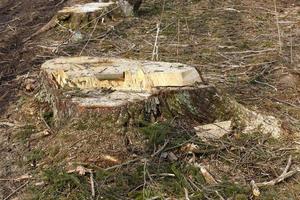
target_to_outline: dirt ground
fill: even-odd
[[[186,199],[186,192],[191,195],[191,199],[224,199],[255,199],[249,190],[249,182],[253,179],[264,181],[278,177],[285,166],[289,156],[293,155],[293,165],[297,166],[300,162],[299,154],[300,110],[300,2],[296,0],[257,0],[253,1],[229,0],[193,0],[187,1],[149,0],[144,2],[137,16],[125,19],[119,18],[97,24],[94,32],[92,27],[79,30],[84,36],[83,41],[75,42],[71,40],[72,34],[69,30],[59,27],[39,35],[28,41],[22,41],[46,24],[60,8],[72,2],[65,0],[0,0],[0,199],[12,199],[16,197],[31,199],[86,199],[90,197],[89,177],[70,176],[54,165],[56,161],[65,162],[61,146],[57,145],[58,137],[67,140],[68,135],[53,130],[49,137],[35,140],[37,134],[49,130],[49,123],[45,122],[47,111],[47,105],[39,101],[40,93],[39,67],[45,61],[54,57],[83,55],[96,56],[112,56],[139,59],[151,59],[154,41],[156,36],[156,24],[160,24],[158,61],[177,61],[195,66],[201,70],[205,79],[249,108],[272,115],[281,120],[286,135],[278,142],[268,137],[259,135],[247,136],[236,135],[220,141],[212,141],[208,143],[187,137],[174,139],[174,134],[170,136],[172,141],[167,147],[165,152],[175,154],[178,160],[161,161],[161,158],[152,158],[147,161],[135,162],[111,173],[92,163],[84,165],[95,170],[96,191],[98,199],[178,199]],[[192,156],[181,151],[176,146],[188,142],[197,144],[205,150],[213,147],[212,153],[195,153],[195,161],[207,165],[221,183],[214,186],[205,186],[195,167],[188,167]],[[263,189],[261,199],[300,199],[299,174],[278,186]],[[87,144],[77,133],[76,149]],[[157,173],[166,174],[173,174],[166,178],[156,177]],[[15,180],[27,174],[34,177]],[[35,185],[43,181],[44,190]],[[147,167],[149,176],[144,178]],[[25,89],[28,84],[33,86],[29,89]],[[70,155],[78,150],[71,150]],[[38,176],[47,177],[42,179]]]

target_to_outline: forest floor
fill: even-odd
[[[71,39],[73,33],[67,29],[60,27],[41,34],[25,42],[24,40],[45,25],[57,11],[70,2],[66,0],[0,0],[0,199],[186,199],[300,199],[300,175],[296,174],[280,183],[270,186],[260,187],[260,197],[254,197],[250,183],[253,179],[257,183],[273,180],[281,175],[291,158],[291,170],[296,170],[300,165],[300,29],[300,2],[296,0],[167,0],[146,0],[136,17],[116,19],[78,30],[86,38],[76,43]],[[206,81],[228,94],[250,109],[274,116],[282,121],[282,127],[286,133],[279,139],[274,139],[267,135],[262,135],[258,132],[250,135],[232,134],[217,140],[203,141],[184,128],[180,129],[171,123],[151,125],[142,131],[152,134],[150,147],[163,148],[159,155],[153,156],[153,148],[122,164],[112,167],[102,167],[92,162],[80,163],[87,169],[92,169],[92,179],[89,172],[84,175],[67,172],[62,163],[67,162],[62,154],[64,148],[71,149],[75,146],[55,146],[51,140],[56,137],[59,131],[50,126],[51,114],[44,103],[39,101],[40,89],[39,68],[46,60],[60,56],[108,56],[152,60],[153,46],[157,32],[157,23],[161,27],[158,36],[158,60],[163,61],[187,63],[200,69]],[[209,184],[201,172],[204,166],[216,180]],[[87,144],[86,138],[79,138],[76,148]],[[94,184],[95,192],[94,196],[91,187],[91,179]],[[188,152],[185,147],[192,147]]]

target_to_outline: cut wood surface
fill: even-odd
[[[49,76],[54,78],[59,87],[70,87],[84,89],[107,88],[118,90],[131,91],[151,91],[158,87],[176,87],[189,86],[201,81],[200,77],[196,69],[192,67],[179,63],[156,62],[111,58],[83,57],[63,57],[48,61],[42,65],[42,70],[46,72]]]
[[[99,2],[100,3],[93,2],[95,3],[78,4],[77,4],[73,6],[68,7],[64,7],[63,9],[58,12],[59,14],[72,13],[91,13],[100,10],[109,6],[115,3],[111,2],[107,2],[105,3]]]

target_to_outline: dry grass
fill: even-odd
[[[140,59],[151,59],[155,40],[157,35],[156,24],[160,22],[160,31],[157,38],[158,50],[158,60],[188,63],[201,69],[206,79],[234,97],[240,102],[252,108],[274,115],[284,121],[283,125],[289,135],[279,141],[275,141],[268,137],[255,134],[248,136],[236,134],[220,140],[204,142],[180,129],[168,138],[169,143],[162,153],[174,153],[179,161],[172,161],[156,157],[152,158],[149,154],[140,155],[138,161],[108,171],[86,162],[85,167],[91,168],[95,171],[96,197],[107,199],[148,199],[185,198],[187,194],[190,199],[215,199],[220,198],[243,199],[252,198],[249,184],[252,179],[258,182],[269,180],[279,176],[286,164],[289,155],[293,155],[293,166],[298,166],[300,161],[298,149],[297,134],[300,130],[300,105],[299,92],[300,78],[299,74],[300,58],[299,16],[300,6],[296,0],[277,0],[275,13],[274,0],[238,1],[205,0],[185,1],[167,1],[150,0],[145,2],[137,18],[117,19],[97,26],[87,46],[83,49],[87,40],[76,43],[70,41],[71,34],[67,30],[58,28],[41,36],[40,41],[29,43],[28,47],[38,48],[36,58],[77,55],[82,51],[82,55],[95,56],[113,56]],[[49,148],[44,144],[50,144],[49,139],[30,142],[27,137],[18,160],[32,172],[37,174],[37,181],[45,180],[46,186],[42,188],[31,185],[33,192],[26,198],[49,199],[54,198],[77,199],[86,199],[90,197],[89,177],[66,174],[63,166],[68,153],[59,153],[64,144],[58,144]],[[298,175],[277,186],[262,189],[261,199],[298,199],[300,194]],[[205,164],[220,183],[210,186],[206,184],[198,168],[194,167],[194,162]],[[202,151],[194,156],[181,151],[181,146],[187,143],[197,144]],[[83,147],[82,151],[89,151],[85,138],[72,138],[71,143],[78,141]],[[93,27],[78,31],[87,36],[92,31]],[[21,157],[28,154],[30,162],[24,163]],[[29,167],[34,161],[36,166]],[[51,162],[52,168],[46,165]],[[42,127],[41,122],[37,127]],[[57,155],[56,159],[51,159]]]

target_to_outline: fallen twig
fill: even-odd
[[[276,25],[278,34],[278,41],[279,49],[279,53],[282,54],[282,46],[281,33],[279,23],[279,19],[277,9],[277,4],[276,0],[273,0],[274,5],[274,9],[276,21]]]
[[[184,190],[185,196],[185,200],[190,200],[188,193],[188,191],[185,187]]]
[[[274,185],[279,183],[283,181],[288,178],[292,177],[294,175],[298,172],[299,172],[299,169],[293,170],[288,172],[289,169],[292,163],[292,156],[290,156],[288,160],[288,162],[282,174],[276,178],[270,181],[268,181],[260,183],[256,183],[257,188],[258,187],[269,186],[274,186]]]
[[[44,118],[42,114],[42,110],[40,110],[40,117],[42,121],[45,125],[50,133],[53,134],[54,132],[50,126],[49,125]]]
[[[32,179],[32,176],[27,174],[23,175],[17,178],[5,178],[7,179],[3,178],[5,179],[0,179],[0,181],[22,181],[28,179]]]
[[[109,167],[105,169],[106,171],[109,170],[115,169],[129,164],[133,163],[137,161],[142,160],[141,158],[135,158],[137,159],[130,160],[126,162],[116,165],[115,165],[111,167]]]
[[[278,89],[274,86],[267,83],[256,80],[254,80],[254,82],[260,84],[265,85],[275,90],[276,91],[278,91]]]
[[[26,182],[15,190],[5,198],[2,200],[8,200],[9,199],[15,194],[23,188],[30,182],[28,181]]]
[[[93,199],[95,196],[95,185],[94,181],[93,174],[92,170],[89,170],[90,176],[90,182],[92,194]]]
[[[274,51],[277,49],[271,48],[270,49],[256,50],[250,50],[242,51],[228,52],[222,52],[225,54],[241,54],[256,53],[260,53]]]
[[[202,165],[195,163],[195,166],[199,168],[200,168],[200,170],[206,182],[210,185],[217,184],[218,182],[216,180],[206,168],[207,167],[205,167]]]
[[[260,196],[260,191],[257,185],[253,179],[250,183],[251,188],[252,190],[252,194],[256,197]]]
[[[151,155],[151,157],[154,157],[162,152],[168,144],[169,142],[170,141],[166,140],[163,146]]]

